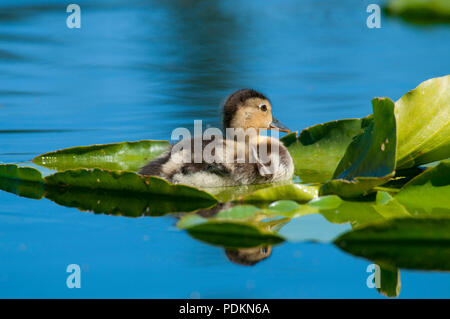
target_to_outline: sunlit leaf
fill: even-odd
[[[300,184],[288,184],[284,185],[280,185],[261,189],[249,194],[242,197],[241,200],[245,202],[271,202],[279,200],[293,200],[299,202],[307,202],[314,198],[318,197],[318,190],[319,186],[308,185]]]
[[[353,197],[366,193],[376,186],[385,183],[394,175],[396,155],[396,123],[394,113],[394,104],[389,98],[376,98],[372,100],[374,115],[373,121],[367,126],[363,134],[356,137],[348,147],[333,176],[334,180],[323,185],[320,191],[320,195],[335,194],[347,198]]]
[[[42,198],[44,194],[44,187],[43,183],[42,174],[37,170],[33,168],[27,167],[20,167],[14,164],[0,164],[0,190],[8,192],[21,196],[29,198],[38,199]]]
[[[341,205],[343,201],[342,200],[342,199],[335,195],[330,195],[326,196],[322,196],[314,199],[309,202],[308,203],[309,206],[314,207],[320,209],[335,209]]]
[[[339,120],[316,125],[303,130],[298,137],[293,133],[287,135],[281,139],[288,149],[293,159],[295,167],[295,174],[299,176],[302,181],[306,183],[317,182],[326,182],[332,177],[337,166],[353,138],[363,132],[365,127],[371,122],[369,117],[364,119],[351,119]]]
[[[29,167],[20,167],[14,164],[0,164],[0,178],[22,181],[37,182],[41,183],[43,182],[42,178],[42,174],[36,169]]]
[[[397,168],[406,168],[450,158],[450,75],[442,77],[434,78],[426,81],[400,98],[395,104],[395,113],[397,124]]]
[[[257,207],[249,205],[239,205],[220,211],[216,216],[216,218],[231,219],[247,219],[253,217],[260,209]]]
[[[273,213],[280,213],[282,214],[291,213],[299,209],[300,205],[296,202],[291,200],[281,200],[272,203],[268,206],[267,210]]]
[[[123,142],[119,143],[74,147],[43,154],[34,158],[33,162],[42,166],[59,171],[78,168],[98,168],[116,170],[125,170],[136,171],[150,161],[169,149],[169,141],[164,141],[143,140],[136,142]]]
[[[440,208],[450,210],[450,161],[444,161],[434,167],[429,168],[421,174],[417,176],[405,185],[395,197],[400,202],[406,205],[416,208]]]

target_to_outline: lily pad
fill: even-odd
[[[293,200],[299,202],[307,202],[317,197],[318,193],[319,186],[312,185],[296,184],[287,184],[283,185],[279,185],[258,190],[242,197],[240,201],[247,202],[273,202],[279,200]]]
[[[339,207],[342,203],[343,202],[341,198],[335,195],[331,195],[327,196],[322,196],[312,200],[308,203],[309,206],[320,209],[335,209]]]
[[[135,142],[126,142],[107,144],[74,147],[47,153],[38,156],[33,159],[34,163],[48,168],[60,171],[64,170],[80,168],[98,168],[114,170],[125,170],[136,171],[147,163],[169,149],[169,141],[142,140]]]
[[[352,141],[354,137],[362,133],[364,129],[371,121],[370,117],[362,119],[351,119],[339,120],[316,125],[305,129],[296,138],[296,133],[292,133],[285,136],[281,140],[288,149],[293,159],[295,167],[295,174],[299,176],[302,181],[306,183],[326,182],[332,177],[338,164],[345,153],[348,146]]]
[[[44,195],[44,187],[43,183],[42,174],[37,170],[33,168],[27,167],[20,167],[14,164],[0,164],[0,189],[4,191],[8,192],[24,197],[35,199],[41,199]]]
[[[0,178],[8,179],[12,180],[25,181],[43,183],[42,174],[38,170],[30,167],[20,167],[14,164],[0,164]]]
[[[450,75],[431,79],[421,83],[418,87],[412,90],[400,98],[395,104],[395,115],[397,123],[397,169],[403,169],[450,158]]]
[[[346,152],[335,171],[333,177],[335,179],[321,186],[320,195],[336,194],[345,198],[353,197],[366,193],[376,186],[385,183],[394,175],[396,155],[396,122],[394,114],[395,105],[389,98],[376,98],[372,100],[374,115],[374,119],[366,128],[363,134],[356,137],[348,147]]]
[[[257,207],[249,205],[239,205],[220,211],[216,216],[216,218],[229,219],[247,219],[253,217],[260,209]]]
[[[302,204],[298,204],[297,202],[290,200],[281,200],[272,203],[264,210],[267,214],[271,215],[282,216],[290,218],[295,218],[311,214],[317,213],[317,209],[311,206]]]
[[[294,212],[300,208],[300,206],[297,202],[290,200],[281,200],[272,203],[268,206],[267,210],[273,213],[281,214],[285,214]]]
[[[417,176],[407,183],[403,187],[395,197],[401,203],[414,207],[438,207],[450,210],[450,161],[444,161],[434,167],[429,168],[421,174]]]

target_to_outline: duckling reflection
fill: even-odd
[[[226,257],[232,262],[241,265],[248,266],[252,266],[267,258],[271,255],[272,251],[272,245],[261,245],[256,247],[244,248],[226,248],[224,249]],[[220,203],[213,207],[208,209],[204,209],[198,210],[195,214],[205,218],[209,218],[214,217],[218,213],[223,210],[228,209],[238,204],[234,202],[227,202],[225,203]]]
[[[271,255],[272,251],[272,246],[258,246],[258,247],[235,249],[225,249],[225,253],[227,257],[231,262],[242,265],[248,266],[252,266],[263,260],[267,258]]]
[[[260,130],[275,129],[287,132],[290,130],[272,116],[272,105],[268,98],[253,89],[243,89],[235,92],[227,99],[223,108],[223,125],[225,129],[234,129],[244,136],[244,140],[226,138],[222,137],[204,141],[200,136],[189,140],[183,140],[176,144],[169,150],[143,167],[139,173],[143,175],[153,175],[162,177],[173,183],[181,183],[201,187],[217,187],[256,184],[273,183],[292,180],[294,169],[293,161],[287,149],[278,139],[268,136],[259,136]],[[202,157],[212,142],[213,156],[219,159],[212,162],[203,158],[200,162],[195,157],[195,144],[201,145]],[[265,159],[261,161],[261,154],[255,154],[256,149],[266,151]],[[180,146],[180,142],[190,146],[187,150]],[[246,138],[256,132],[253,138]],[[237,157],[239,153],[244,155],[240,158]],[[200,137],[202,141],[195,141]],[[226,151],[217,152],[218,149]],[[244,159],[243,163],[240,159]]]

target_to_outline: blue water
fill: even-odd
[[[192,128],[194,119],[202,119],[205,125],[220,126],[219,105],[227,95],[239,88],[252,87],[265,93],[273,101],[274,113],[285,125],[297,130],[322,122],[343,118],[361,117],[371,113],[371,99],[377,95],[396,99],[426,79],[448,74],[450,70],[450,25],[415,25],[396,18],[382,16],[382,29],[366,28],[366,5],[383,1],[308,0],[302,1],[155,1],[79,1],[82,12],[82,29],[67,29],[66,24],[66,1],[3,0],[0,6],[0,163],[25,163],[38,154],[71,146],[145,139],[168,139],[176,126]],[[303,226],[310,239],[318,239],[320,243],[300,241],[275,246],[271,256],[252,267],[233,264],[226,257],[223,249],[202,243],[175,228],[176,219],[170,216],[134,218],[98,215],[58,205],[45,199],[33,200],[0,191],[0,297],[70,297],[249,298],[303,298],[328,297],[385,298],[376,291],[366,287],[366,268],[371,262],[348,255],[329,243],[338,231],[349,229],[349,225],[332,225],[323,219],[305,218]],[[450,278],[447,274],[401,270],[401,297],[449,297]],[[82,288],[68,290],[66,266],[75,263],[82,268]]]

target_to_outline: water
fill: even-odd
[[[219,105],[228,94],[239,88],[252,87],[265,93],[273,102],[275,115],[290,128],[300,130],[311,125],[335,119],[361,117],[371,113],[371,99],[377,95],[396,99],[426,79],[449,74],[450,30],[449,25],[414,25],[396,18],[382,17],[382,29],[367,29],[365,22],[367,5],[378,1],[313,1],[234,1],[77,1],[82,10],[82,28],[78,30],[65,27],[67,2],[61,1],[20,1],[4,0],[0,6],[0,163],[27,163],[35,156],[48,151],[74,146],[146,139],[168,139],[176,126],[192,128],[194,119],[202,119],[205,126],[220,126]],[[61,206],[47,200],[25,199],[6,192],[0,193],[0,297],[56,297],[267,298],[363,297],[384,298],[377,291],[366,287],[366,268],[371,262],[348,255],[330,243],[335,235],[350,228],[346,225],[333,225],[320,216],[305,218],[302,227],[310,239],[318,239],[320,243],[300,241],[275,246],[270,257],[252,267],[230,263],[222,249],[202,243],[175,228],[176,219],[170,216],[134,218],[100,215]],[[450,279],[447,274],[401,270],[401,297],[448,297]],[[82,271],[82,289],[66,288],[66,266],[73,263],[80,264]]]

